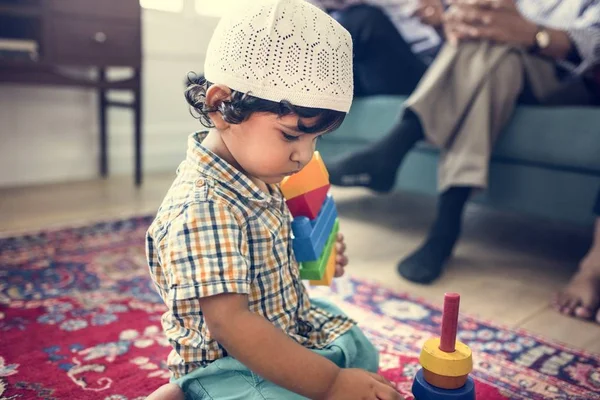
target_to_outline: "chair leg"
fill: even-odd
[[[99,151],[100,175],[105,179],[108,175],[108,164],[107,149],[108,145],[107,128],[107,109],[108,105],[106,89],[100,87],[99,92],[98,108],[99,106],[99,136],[100,134]],[[99,68],[99,80],[101,84],[106,82],[106,70],[103,68]]]
[[[141,74],[141,70],[136,71],[138,83],[137,87],[134,93],[134,117],[135,131],[134,135],[135,161],[135,182],[136,186],[141,186],[143,177],[142,164],[142,103]]]

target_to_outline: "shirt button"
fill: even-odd
[[[201,178],[196,181],[196,186],[199,187],[203,187],[205,184],[205,180]]]

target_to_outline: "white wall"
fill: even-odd
[[[2,84],[0,88],[0,186],[16,186],[37,183],[86,179],[98,176],[98,152],[97,97],[92,91],[57,87],[39,87]],[[143,112],[144,172],[175,170],[185,153],[186,138],[189,133],[200,128],[199,122],[191,117],[183,97],[183,81],[188,71],[202,72],[205,49],[218,19],[198,16],[191,0],[186,0],[183,13],[172,13],[143,9],[142,20],[144,64],[143,87]],[[133,120],[131,111],[124,109],[110,109],[109,114],[109,166],[111,175],[133,174]],[[119,98],[127,97],[126,93],[116,93]]]

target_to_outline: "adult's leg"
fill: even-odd
[[[442,50],[406,103],[408,108],[399,121],[383,139],[366,149],[343,158],[329,165],[330,181],[335,186],[363,186],[379,192],[385,192],[391,190],[395,182],[397,171],[405,156],[419,140],[426,139],[433,144],[441,148],[447,148],[457,135],[459,127],[478,93],[484,84],[485,79],[511,50],[507,47],[493,46],[486,43],[463,45],[456,47],[445,45]],[[486,126],[481,133],[482,138],[474,143],[474,147],[481,146],[490,127]],[[512,72],[514,78],[521,84],[521,74]],[[487,176],[487,167],[485,167],[481,176]],[[478,125],[484,125],[484,119]]]
[[[595,319],[596,322],[600,323],[600,191],[599,191],[594,210],[596,217],[594,235],[592,244],[587,254],[580,263],[578,270],[569,283],[557,296],[555,300],[555,307],[562,313],[584,319]]]
[[[352,154],[329,164],[328,168],[330,183],[337,186],[362,186],[381,193],[390,191],[395,184],[397,172],[405,156],[414,146],[417,142],[424,139],[423,129],[416,115],[411,110],[406,110],[398,123],[393,127],[385,138],[364,150]]]
[[[487,70],[478,84],[472,87],[472,94],[455,94],[459,103],[464,102],[465,106],[454,111],[460,115],[454,130],[431,130],[428,138],[442,147],[438,176],[441,194],[439,198],[436,218],[423,244],[413,253],[399,263],[398,270],[403,277],[414,282],[428,283],[439,277],[446,262],[452,253],[461,231],[462,214],[466,203],[474,189],[484,188],[487,184],[488,167],[493,144],[502,128],[508,121],[523,87],[524,69],[522,58],[517,52],[506,49],[496,49],[485,44],[480,46],[471,46],[454,52],[452,66],[446,73],[457,74],[466,68],[471,69],[476,81],[486,67],[486,58],[494,59],[494,55],[502,54],[493,67]],[[424,104],[439,108],[438,101],[423,92],[420,98],[416,97],[413,104],[426,122],[433,117],[425,111]],[[447,82],[444,89],[452,93],[460,89],[461,79],[457,77],[455,82]]]
[[[426,70],[424,62],[414,55],[410,47],[403,38],[387,15],[380,8],[367,5],[356,5],[340,11],[335,11],[330,14],[350,32],[353,40],[354,54],[354,70],[355,96],[365,96],[383,94],[409,95],[414,89]]]

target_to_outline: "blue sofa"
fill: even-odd
[[[518,106],[514,117],[495,148],[490,171],[490,185],[488,191],[477,196],[475,200],[493,206],[548,218],[587,224],[593,220],[592,209],[596,194],[600,188],[600,107],[560,107]],[[348,116],[338,131],[320,140],[319,149],[326,163],[347,153],[361,149],[384,136],[400,115],[405,98],[397,96],[377,96],[356,99]],[[399,173],[396,189],[436,194],[437,151],[423,142],[409,154]]]

